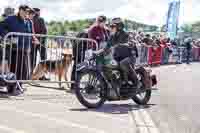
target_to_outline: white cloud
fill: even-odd
[[[2,13],[4,7],[9,6],[17,7],[21,4],[25,4],[26,3],[33,7],[38,7],[42,9],[42,15],[47,21],[54,20],[61,20],[68,19],[70,20],[95,17],[98,15],[103,14],[109,17],[119,16],[125,18],[129,18],[129,19],[148,24],[153,24],[160,25],[165,24],[166,20],[166,16],[168,8],[168,4],[169,0],[112,0],[1,0],[0,11]],[[200,19],[199,9],[200,9],[200,0],[181,0],[180,23],[192,22]]]
[[[5,10],[2,8],[8,5],[8,1],[3,1],[5,0],[1,1],[0,8],[0,12],[3,12]]]
[[[187,23],[185,22],[191,23],[195,21],[196,21],[200,20],[200,16],[199,12],[200,6],[200,1],[196,0],[187,0],[186,2],[186,0],[182,2],[180,12],[180,19],[181,23]]]
[[[161,24],[165,18],[162,17],[164,17],[167,10],[167,5],[162,5],[155,2],[156,3],[152,3],[152,0],[145,1],[143,0],[140,0],[136,1],[130,1],[128,5],[124,5],[123,7],[118,8],[117,13],[118,14],[121,16],[134,20],[148,24]]]

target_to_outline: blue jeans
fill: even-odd
[[[191,51],[192,50],[187,49],[186,62],[188,64],[190,64]]]

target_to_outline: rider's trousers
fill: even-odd
[[[138,81],[136,71],[135,73],[134,65],[136,61],[136,58],[132,57],[128,57],[126,58],[121,61],[120,62],[120,68],[122,71],[124,80],[127,82],[128,82],[128,76],[130,79],[134,84],[135,85],[137,85]]]

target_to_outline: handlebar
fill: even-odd
[[[100,55],[104,54],[105,50],[103,49],[101,49],[92,53],[94,54],[92,55],[97,56],[102,56]]]
[[[88,60],[91,60],[99,56],[103,56],[110,52],[110,50],[111,52],[113,48],[114,49],[120,45],[123,45],[131,47],[132,46],[128,46],[130,45],[126,43],[122,44],[120,44],[112,47],[110,48],[101,49],[97,51],[94,51],[91,59]]]

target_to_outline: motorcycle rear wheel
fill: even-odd
[[[144,105],[148,104],[149,101],[151,97],[151,90],[147,90],[143,93],[138,94],[133,97],[132,96],[132,100],[137,104],[140,105]]]
[[[142,84],[142,88],[147,90],[143,92],[135,95],[135,96],[132,97],[132,99],[136,104],[140,105],[144,105],[148,104],[149,100],[150,100],[152,91],[150,89],[146,89],[145,86],[145,81],[144,83],[145,79],[145,74],[146,70],[145,69],[141,67],[141,69],[140,67],[137,71],[136,69],[136,72],[140,77],[139,83],[140,81]]]

